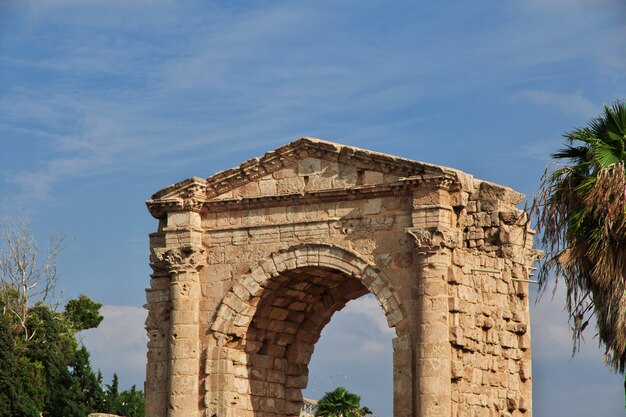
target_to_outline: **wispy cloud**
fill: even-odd
[[[247,9],[212,7],[194,14],[198,5],[182,7],[165,0],[147,10],[143,0],[122,2],[34,1],[27,8],[31,26],[24,36],[12,35],[16,43],[37,36],[49,51],[42,55],[0,57],[11,68],[47,78],[46,84],[36,81],[36,77],[10,87],[0,98],[0,128],[9,134],[30,132],[47,139],[52,157],[9,174],[8,182],[19,189],[22,199],[48,199],[56,187],[72,178],[128,169],[139,164],[157,168],[165,162],[180,164],[208,155],[258,147],[261,138],[268,146],[282,143],[302,135],[315,135],[365,143],[406,137],[407,126],[415,126],[422,118],[407,110],[419,103],[453,97],[490,87],[495,81],[522,73],[524,68],[578,57],[582,53],[576,42],[560,42],[574,34],[575,28],[560,28],[547,44],[545,32],[522,30],[520,20],[492,27],[483,33],[468,33],[462,38],[446,36],[438,31],[415,31],[408,20],[392,30],[397,35],[362,33],[363,42],[350,42],[346,33],[338,37],[337,22],[321,9],[293,3],[260,5]],[[566,111],[589,114],[593,104],[579,92],[571,96],[537,90],[526,90],[519,96],[525,100]],[[57,31],[59,24],[68,30],[63,39]],[[141,154],[141,162],[129,160]],[[462,77],[453,69],[463,68]],[[371,115],[365,124],[362,114]]]
[[[394,330],[389,328],[382,310],[372,295],[367,295],[348,303],[344,309],[337,313],[323,331],[320,339],[316,346],[309,368],[309,385],[303,393],[305,397],[317,399],[338,386],[343,386],[362,395],[363,404],[371,407],[377,416],[392,417],[392,339],[395,335]]]
[[[558,137],[553,139],[547,140],[529,141],[530,143],[521,144],[517,149],[507,150],[507,153],[502,152],[502,158],[506,158],[525,161],[531,160],[540,162],[547,164],[550,159],[550,155],[558,150],[562,145],[563,143]]]
[[[561,282],[552,298],[549,290],[536,304],[531,302],[533,373],[533,401],[535,411],[541,410],[542,415],[556,416],[563,415],[574,417],[587,417],[591,415],[598,415],[616,417],[623,415],[623,376],[612,374],[608,367],[603,366],[604,356],[595,336],[595,326],[590,326],[586,331],[585,340],[577,353],[572,357],[572,339],[564,307],[565,287]]]
[[[575,64],[572,70],[582,65],[594,66],[601,75],[620,78],[626,65],[626,56],[623,52],[626,48],[626,22],[623,18],[626,14],[626,3],[622,0],[518,0],[512,3],[517,11],[521,21],[528,25],[522,32],[523,36],[539,37],[539,46],[548,53],[554,53],[558,58],[565,50]]]
[[[525,90],[516,95],[517,98],[527,100],[534,104],[551,108],[560,112],[577,116],[587,117],[592,117],[598,114],[598,106],[580,92],[570,93],[558,93],[550,91],[532,90]]]
[[[553,294],[550,289],[540,297],[535,303],[531,303],[531,317],[541,318],[532,323],[533,338],[535,342],[533,345],[534,359],[542,362],[571,360],[573,365],[585,366],[585,363],[603,362],[603,354],[598,346],[595,325],[589,327],[585,333],[583,342],[575,355],[573,351],[573,343],[568,316],[564,306],[566,294],[564,282],[560,282]]]
[[[32,0],[15,6],[24,9],[31,27],[43,23],[55,23],[101,29],[116,28],[120,29],[137,30],[139,24],[143,28],[157,29],[165,24],[173,23],[173,17],[178,16],[177,12],[185,8],[179,2],[168,0],[94,0],[86,2],[79,0]]]
[[[22,132],[13,130],[14,125],[34,126],[31,130],[35,137],[43,138],[51,156],[47,160],[31,161],[31,165],[10,173],[5,180],[21,189],[19,199],[40,201],[48,198],[56,185],[68,179],[100,174],[105,170],[111,169],[117,155],[137,145],[122,114],[113,113],[113,107],[90,98],[80,99],[72,95],[52,93],[49,97],[33,99],[30,92],[14,91],[13,93],[0,99],[0,109],[5,110],[0,118],[0,127],[9,135]]]
[[[381,335],[386,338],[390,336],[395,336],[394,329],[390,328],[380,306],[376,300],[371,294],[367,296],[361,297],[347,304],[345,308],[342,312],[344,314],[353,315],[359,319],[364,319],[375,325],[377,336]]]
[[[520,7],[539,12],[549,12],[563,16],[563,14],[570,14],[581,11],[601,13],[610,13],[619,10],[624,10],[624,3],[620,0],[553,0],[549,1],[537,0],[522,0],[517,2]]]
[[[91,354],[91,361],[93,368],[102,370],[105,382],[110,381],[113,373],[118,373],[122,387],[129,387],[136,384],[139,389],[143,389],[143,383],[145,379],[145,372],[147,348],[147,337],[144,327],[144,322],[148,312],[141,307],[113,305],[104,305],[101,310],[104,319],[98,328],[85,331],[80,334],[83,342]]]

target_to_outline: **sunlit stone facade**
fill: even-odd
[[[531,362],[527,278],[538,253],[532,249],[532,232],[528,229],[526,215],[515,207],[524,196],[506,187],[478,180],[460,171],[304,137],[232,169],[217,173],[207,179],[195,177],[160,190],[147,203],[151,214],[160,221],[157,232],[151,235],[151,280],[147,295],[149,348],[146,384],[147,415],[153,417],[270,417],[297,416],[303,404],[301,390],[307,386],[309,360],[323,327],[347,302],[370,292],[378,300],[390,327],[394,328],[394,417],[482,417],[531,416]]]

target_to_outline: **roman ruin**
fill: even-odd
[[[477,179],[461,171],[311,138],[303,138],[205,179],[194,177],[157,191],[147,203],[150,212],[158,221],[158,230],[150,236],[150,264],[153,271],[147,293],[148,364],[146,382],[146,415],[153,417],[297,417],[302,405],[302,389],[307,386],[308,364],[322,329],[347,302],[370,292],[376,298],[396,335],[393,341],[394,417],[531,417],[531,359],[528,278],[539,254],[532,246],[532,235],[525,212],[516,208],[524,196],[506,187]]]

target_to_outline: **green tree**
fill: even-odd
[[[74,327],[75,331],[80,331],[95,328],[102,322],[103,318],[99,311],[103,304],[95,302],[82,293],[77,299],[73,299],[68,301],[65,307],[64,315]]]
[[[105,412],[113,414],[120,414],[122,410],[122,405],[119,390],[119,379],[116,373],[114,373],[111,385],[107,384],[105,394],[104,404],[104,408]]]
[[[119,391],[119,379],[116,373],[114,373],[112,383],[106,385],[106,389],[104,393],[104,398],[103,405],[101,409],[103,412],[120,415],[128,417],[143,417],[145,414],[145,407],[143,391],[137,390],[135,385],[132,386],[130,390]]]
[[[372,414],[368,407],[361,407],[360,402],[361,399],[359,395],[349,392],[343,387],[339,387],[334,390],[326,393],[318,402],[318,408],[315,415],[322,417],[362,417],[368,414]]]
[[[74,379],[69,367],[74,360],[78,345],[70,324],[64,320],[62,315],[53,311],[46,305],[39,303],[31,309],[28,326],[30,333],[33,337],[27,341],[26,355],[30,362],[41,367],[43,371],[40,383],[45,388],[43,400],[43,410],[45,415],[52,417],[81,417],[89,413],[85,405],[75,398],[73,387]]]
[[[0,417],[11,417],[17,414],[16,412],[18,396],[18,391],[19,387],[17,383],[17,363],[12,335],[3,315],[0,315]]]
[[[38,417],[42,414],[47,417],[83,417],[93,412],[111,412],[132,417],[143,416],[143,393],[135,388],[119,393],[117,374],[105,393],[100,372],[94,373],[90,363],[88,349],[78,344],[76,332],[97,327],[103,319],[99,312],[102,304],[93,301],[85,295],[68,301],[62,313],[57,310],[57,300],[54,295],[57,276],[56,259],[62,248],[63,237],[59,235],[52,239],[49,249],[41,260],[35,239],[28,230],[28,221],[23,221],[19,227],[5,220],[0,223],[0,417]],[[105,409],[110,405],[114,407],[110,410]]]
[[[605,106],[602,114],[589,122],[587,127],[575,129],[564,135],[567,141],[566,147],[551,156],[559,160],[553,172],[545,171],[540,191],[535,198],[533,206],[546,255],[539,274],[540,286],[544,289],[552,271],[564,281],[567,292],[566,304],[573,331],[574,349],[576,349],[584,329],[595,314],[600,344],[605,348],[607,364],[613,369],[623,373],[626,362],[626,180],[624,162],[626,155],[626,102],[619,101],[610,106]]]
[[[100,372],[95,373],[92,368],[89,359],[89,353],[85,347],[81,346],[76,352],[71,363],[73,382],[72,391],[75,399],[86,407],[91,412],[98,410],[104,410],[104,401],[105,395],[102,386],[102,376]]]
[[[125,390],[120,394],[121,402],[121,414],[127,417],[144,417],[145,413],[145,403],[143,391],[137,390],[135,385],[133,385],[130,390]]]
[[[44,401],[46,389],[44,382],[44,373],[43,364],[31,360],[26,356],[21,356],[18,360],[18,393],[17,408],[15,416],[24,417],[40,417],[40,411],[44,409]]]

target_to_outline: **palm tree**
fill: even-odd
[[[360,396],[349,392],[343,387],[337,387],[334,391],[326,392],[324,396],[318,401],[318,408],[314,416],[327,417],[362,417],[373,412],[368,408],[360,406]]]
[[[613,369],[623,373],[626,362],[626,179],[625,171],[626,149],[626,102],[620,100],[609,106],[605,106],[602,114],[589,122],[587,127],[576,129],[565,134],[567,146],[551,156],[561,161],[552,172],[546,171],[542,179],[541,189],[535,198],[533,206],[546,255],[539,274],[540,288],[545,289],[549,273],[553,272],[565,282],[567,293],[566,304],[572,326],[575,352],[583,331],[595,314],[600,344],[605,348],[605,361]]]

